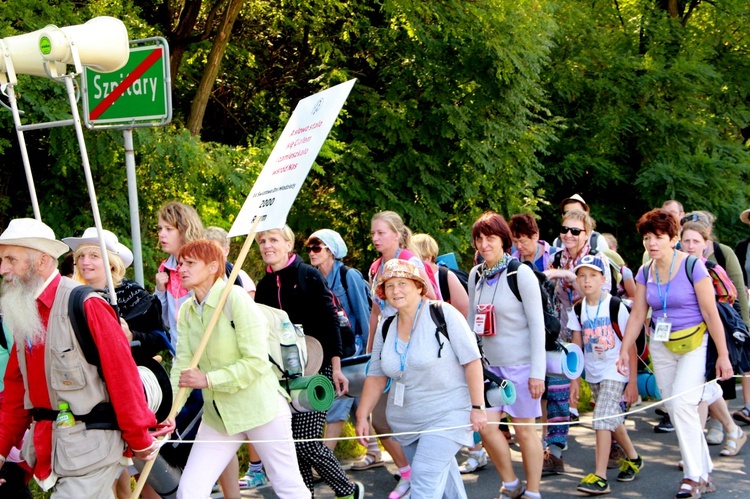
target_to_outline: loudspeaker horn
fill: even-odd
[[[39,37],[43,30],[38,30],[30,33],[3,38],[0,47],[3,53],[0,56],[0,73],[9,73],[11,69],[7,63],[6,58],[10,57],[10,63],[15,74],[23,74],[46,77],[47,73],[44,66],[45,62],[39,50]],[[57,63],[55,68],[59,74],[63,73],[65,69],[64,64]]]
[[[76,64],[72,45],[75,45],[81,65],[86,66],[101,72],[111,72],[120,69],[127,63],[129,56],[129,41],[127,29],[122,21],[113,17],[101,16],[90,20],[83,24],[59,28],[50,24],[39,32],[37,50],[45,61]]]

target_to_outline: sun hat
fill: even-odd
[[[132,251],[120,242],[115,234],[107,230],[102,230],[102,234],[106,249],[119,256],[126,268],[132,264],[133,260],[133,255]],[[99,246],[99,239],[95,227],[89,227],[84,232],[82,236],[77,238],[73,237],[63,238],[62,241],[68,245],[72,251],[76,251],[81,245],[94,245]]]
[[[0,245],[18,246],[38,250],[55,258],[59,258],[60,256],[68,251],[68,246],[64,243],[56,240],[54,232],[49,226],[38,220],[31,218],[12,219],[7,228],[0,236]]]
[[[739,215],[740,220],[746,224],[750,224],[750,209],[744,211]]]
[[[579,194],[574,194],[571,196],[563,199],[560,203],[560,211],[563,212],[564,206],[569,203],[573,202],[577,202],[582,204],[586,213],[590,213],[590,209],[588,205],[584,200]]]
[[[309,245],[313,239],[317,239],[323,242],[331,252],[335,259],[341,259],[347,255],[348,250],[346,245],[341,236],[337,232],[330,229],[322,229],[313,233],[306,241],[305,245]]]
[[[324,354],[322,344],[315,338],[306,334],[305,339],[307,354],[307,361],[304,367],[304,376],[312,376],[318,373],[323,364]]]
[[[580,263],[574,268],[573,272],[576,273],[580,269],[585,267],[593,269],[602,272],[603,275],[605,271],[604,261],[596,256],[592,255],[585,255],[580,261]]]
[[[421,293],[422,296],[426,295],[428,289],[428,285],[424,278],[420,275],[418,268],[406,260],[396,259],[392,259],[385,263],[383,271],[377,282],[376,291],[377,296],[381,299],[385,299],[384,284],[389,280],[393,278],[407,278],[415,281],[422,286]]]

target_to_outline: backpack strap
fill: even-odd
[[[72,289],[69,296],[68,311],[69,319],[77,341],[86,360],[90,364],[96,367],[100,377],[104,382],[104,377],[101,365],[101,360],[86,318],[84,307],[84,302],[86,298],[90,293],[95,292],[93,287],[82,285]]]
[[[623,334],[618,321],[620,308],[622,303],[619,297],[611,296],[609,306],[610,320],[614,330],[621,342],[623,341]]]
[[[685,270],[688,280],[694,288],[693,274],[694,268],[698,260],[696,256],[688,255],[686,258],[685,266]]]
[[[346,277],[349,269],[346,265],[342,265],[340,268],[339,273],[339,279],[344,289],[347,299],[349,298],[348,293],[348,283]]]
[[[448,279],[448,273],[450,272],[448,268],[442,266],[438,266],[438,279],[439,285],[443,299],[443,301],[450,302],[450,291]]]
[[[723,250],[718,242],[713,241],[714,254],[716,258],[716,263],[722,267],[726,269],[726,257]]]
[[[441,333],[448,340],[450,339],[441,302],[430,302],[430,314],[432,319],[436,326],[435,336],[439,346],[438,353],[438,358],[440,358],[442,349],[444,345],[440,338]]]
[[[582,305],[585,298],[573,304],[573,310],[578,319],[582,326]]]
[[[518,301],[522,303],[522,298],[518,286],[518,278],[517,276],[518,270],[522,264],[518,259],[512,259],[509,263],[507,269],[507,276],[508,284],[512,292]]]
[[[561,265],[562,250],[558,250],[553,256],[553,261],[551,266],[555,269],[559,269]]]
[[[592,231],[592,232],[589,239],[589,243],[590,247],[592,250],[597,248],[598,246],[598,241],[600,234],[596,231]]]
[[[0,314],[0,347],[7,351],[11,351],[10,350],[5,334],[5,330],[3,329],[2,322],[2,317]]]

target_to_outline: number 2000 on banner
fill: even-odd
[[[262,208],[270,206],[274,203],[275,199],[276,198],[269,198],[264,200],[260,203],[259,209],[260,208]]]

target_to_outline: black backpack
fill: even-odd
[[[553,287],[545,274],[536,270],[532,262],[522,262],[514,258],[509,263],[507,269],[507,273],[508,284],[515,297],[519,302],[523,302],[518,286],[518,281],[517,272],[521,265],[525,265],[530,268],[539,282],[539,287],[542,300],[542,312],[544,317],[545,337],[545,351],[556,351],[558,347],[557,341],[559,337],[561,326],[559,319],[554,315],[554,302],[551,293],[547,291]],[[475,280],[475,287],[479,277],[479,272],[476,273]]]
[[[458,269],[453,269],[438,263],[438,281],[443,301],[450,303],[451,295],[448,280],[448,274],[451,273],[455,274],[459,281],[467,292],[468,294],[468,282],[469,274],[465,271]]]

